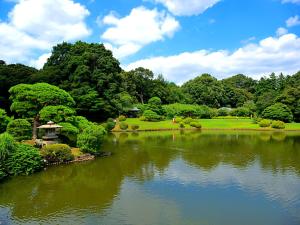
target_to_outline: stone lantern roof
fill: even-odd
[[[39,126],[38,129],[50,129],[55,128],[53,129],[58,128],[62,128],[62,126],[58,125],[51,121],[50,120],[47,124]]]

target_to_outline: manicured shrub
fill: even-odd
[[[277,129],[284,129],[285,127],[285,123],[281,121],[272,121],[271,127]]]
[[[67,117],[68,118],[74,116],[75,116],[75,110],[66,106],[62,105],[59,105],[55,106],[47,106],[42,109],[39,113],[40,117],[40,121],[44,123],[47,123],[48,121],[52,121],[56,123],[65,122]]]
[[[214,110],[213,110],[207,106],[184,104],[176,103],[174,104],[164,105],[163,108],[165,112],[165,115],[170,119],[176,117],[174,116],[187,117],[191,117],[206,118],[210,118],[214,117],[215,113]]]
[[[146,121],[149,121],[156,122],[161,120],[161,117],[155,112],[151,110],[147,110],[143,113],[143,117],[144,116]]]
[[[239,107],[235,109],[230,112],[230,115],[234,116],[243,117],[248,117],[252,114],[251,113],[250,109],[249,109],[245,107]]]
[[[145,116],[140,116],[139,119],[141,121],[146,121],[146,120]]]
[[[59,135],[62,140],[62,141],[74,146],[75,145],[76,145],[77,140],[77,136],[79,132],[79,130],[78,128],[74,126],[70,123],[63,122],[58,124],[62,126],[62,128],[60,130],[60,135]]]
[[[125,121],[126,121],[127,118],[125,117],[127,116],[121,115],[118,117],[118,119],[120,122]]]
[[[181,128],[185,128],[185,124],[182,122],[180,122],[179,127]]]
[[[114,119],[110,118],[106,120],[108,121],[107,122],[101,125],[105,128],[105,129],[107,132],[111,132],[115,127],[116,123]]]
[[[40,170],[43,168],[43,161],[38,149],[26,144],[18,144],[16,150],[9,156],[5,162],[5,166],[6,170],[9,175],[28,175]]]
[[[175,123],[181,123],[183,120],[183,118],[178,116],[176,116],[175,119]]]
[[[139,129],[139,125],[131,125],[131,129],[134,130],[138,130]]]
[[[105,128],[101,126],[97,125],[92,125],[83,130],[78,136],[77,139],[77,145],[81,150],[82,152],[87,153],[96,154],[100,153],[100,149],[103,142],[104,137],[106,133]]]
[[[183,123],[186,124],[191,124],[189,123],[193,122],[193,118],[189,117],[188,117],[184,119],[183,118]]]
[[[125,122],[121,122],[119,125],[121,130],[127,130],[128,128],[128,124]]]
[[[268,107],[263,111],[262,116],[264,118],[274,120],[278,120],[286,122],[291,122],[293,118],[293,116],[291,110],[285,105],[281,103],[275,103],[275,104]]]
[[[71,123],[71,124],[79,129],[79,131],[81,131],[89,126],[93,125],[94,124],[85,118],[86,117],[80,116],[73,116],[66,118],[66,122]]]
[[[202,128],[202,125],[198,122],[191,122],[190,125],[191,126],[198,129]]]
[[[18,119],[10,121],[7,127],[7,132],[12,135],[15,139],[17,141],[27,140],[31,139],[32,135],[32,127],[30,123],[27,120],[23,119]]]
[[[266,119],[263,119],[258,123],[260,127],[269,127],[271,125],[271,121]]]
[[[51,144],[53,145],[48,145],[42,148],[41,150],[41,154],[44,159],[49,163],[62,162],[66,162],[70,161],[74,159],[74,157],[71,152],[71,148],[68,145],[64,144]]]
[[[221,108],[219,109],[218,110],[218,116],[228,116],[230,112],[231,111],[227,108]]]
[[[8,117],[5,111],[6,110],[4,110],[0,108],[0,133],[2,133],[6,131],[7,126],[11,119]]]
[[[7,133],[3,133],[1,134],[0,135],[0,162],[4,160],[17,149],[15,148],[17,147],[14,139],[13,136]]]

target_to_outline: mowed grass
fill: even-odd
[[[203,129],[241,129],[257,130],[255,129],[264,130],[272,130],[272,128],[271,127],[267,128],[260,128],[258,124],[254,124],[252,119],[243,119],[238,118],[234,119],[202,119],[196,120],[201,123]],[[160,130],[175,129],[179,129],[179,124],[173,123],[172,120],[168,120],[157,122],[153,122],[141,121],[137,118],[129,118],[125,121],[129,126],[128,130],[132,130],[131,127],[133,125],[139,125],[139,129],[137,130]],[[290,124],[286,124],[286,126],[285,130],[299,130],[300,132],[300,123],[288,123]],[[118,131],[120,130],[118,126],[115,127],[114,131]],[[189,128],[187,129],[193,128],[188,125],[185,125],[185,128]]]

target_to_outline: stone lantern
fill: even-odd
[[[39,126],[38,129],[43,129],[45,130],[45,134],[42,138],[41,143],[38,143],[43,146],[46,145],[58,143],[58,138],[57,134],[60,128],[62,128],[62,126],[58,125],[51,121],[50,120],[47,124]]]

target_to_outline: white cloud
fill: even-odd
[[[300,0],[282,0],[282,3],[293,3],[297,4],[300,3]]]
[[[180,0],[155,0],[155,2],[163,4],[172,14],[179,16],[187,16],[198,15],[202,13],[220,1],[221,0],[184,0],[186,1]]]
[[[141,49],[144,46],[153,42],[164,40],[167,37],[171,38],[180,26],[178,22],[175,18],[165,12],[160,12],[155,9],[149,10],[143,7],[133,8],[129,15],[122,18],[118,18],[115,14],[111,13],[103,18],[103,24],[107,25],[110,27],[102,34],[101,38],[106,41],[107,41],[106,45],[109,49],[113,50],[114,55],[119,58],[127,56],[135,53]]]
[[[165,57],[155,57],[134,62],[124,67],[127,71],[141,66],[152,70],[157,74],[163,74],[167,79],[180,84],[202,73],[210,73],[220,79],[231,76],[238,73],[243,73],[254,78],[258,78],[264,75],[268,75],[272,72],[294,73],[300,70],[300,38],[293,34],[288,34],[278,37],[270,37],[262,40],[257,44],[249,44],[232,52],[222,50],[216,51],[201,50],[192,52],[186,52],[171,56]]]
[[[281,27],[279,27],[276,32],[277,37],[278,36],[281,36],[287,34],[288,32],[289,31],[285,28]]]
[[[89,11],[83,6],[71,0],[19,0],[10,12],[8,16],[8,22],[1,22],[0,25],[0,50],[1,48],[0,57],[9,62],[15,62],[30,63],[33,57],[36,57],[37,53],[49,52],[52,46],[60,42],[76,40],[89,35],[90,32],[83,20],[89,15]]]
[[[51,53],[44,53],[46,54],[42,54],[37,60],[31,60],[29,64],[29,65],[38,69],[41,69],[43,67],[47,60],[51,55]]]
[[[287,27],[291,27],[295,26],[300,25],[300,23],[299,16],[297,15],[293,17],[291,17],[286,21],[286,25]]]

